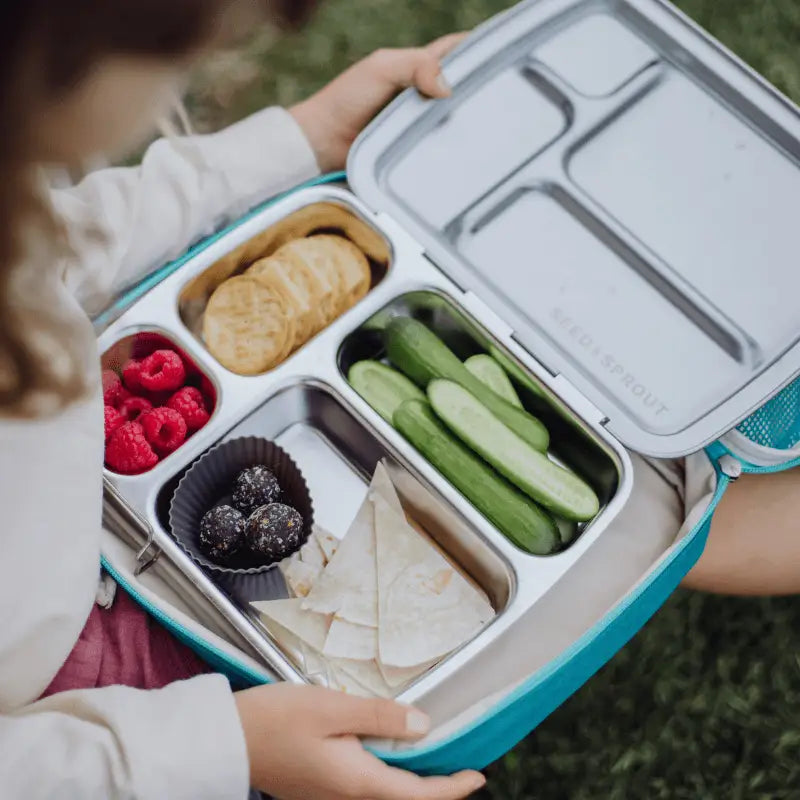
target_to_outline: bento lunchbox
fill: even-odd
[[[377,464],[386,465],[404,509],[422,520],[436,544],[484,593],[495,612],[492,621],[398,695],[431,713],[435,728],[421,744],[370,743],[383,759],[424,774],[485,766],[516,744],[626,643],[673,591],[703,550],[713,512],[730,482],[744,472],[772,472],[800,464],[800,333],[796,305],[800,290],[794,235],[800,191],[800,115],[798,109],[668,3],[657,0],[527,0],[478,28],[445,63],[453,97],[433,103],[407,91],[378,117],[352,148],[346,176],[332,176],[263,205],[170,264],[99,335],[107,365],[126,344],[166,342],[181,353],[214,403],[208,422],[151,470],[132,476],[106,469],[106,483],[104,565],[129,593],[236,684],[309,680],[252,611],[181,549],[170,531],[170,504],[184,474],[216,444],[252,435],[274,441],[298,463],[311,492],[315,521],[340,538],[363,500]],[[600,512],[566,536],[557,553],[537,556],[516,547],[347,381],[353,363],[385,357],[381,335],[398,316],[421,321],[462,359],[485,352],[504,366],[524,403],[551,431],[550,458],[581,475],[600,499]],[[243,375],[227,368],[209,351],[202,319],[216,289],[289,240],[318,234],[341,236],[361,250],[370,264],[369,291],[273,367]],[[683,504],[663,476],[672,460],[688,456],[709,490],[693,519],[682,519]],[[286,589],[277,570],[266,592],[278,598]]]

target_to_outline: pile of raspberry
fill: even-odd
[[[137,474],[147,471],[180,446],[186,439],[208,422],[213,403],[198,388],[186,383],[193,377],[179,353],[169,349],[159,349],[144,358],[127,362],[119,374],[112,370],[103,370],[103,385],[105,433],[105,462],[110,469],[122,474]]]

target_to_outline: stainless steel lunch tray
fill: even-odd
[[[800,279],[787,260],[792,229],[786,208],[800,199],[800,114],[669,5],[657,0],[540,0],[525,2],[480,28],[448,62],[445,73],[455,88],[453,99],[432,104],[408,92],[381,115],[354,146],[347,174],[354,193],[334,188],[302,190],[248,219],[206,247],[125,313],[100,337],[101,350],[137,331],[159,330],[187,353],[218,388],[218,406],[209,424],[172,455],[143,476],[105,475],[111,489],[138,519],[145,563],[157,552],[173,561],[282,680],[304,680],[254,616],[239,609],[174,543],[165,524],[170,492],[187,466],[219,439],[244,434],[268,435],[295,453],[312,490],[319,521],[340,536],[362,496],[377,459],[387,458],[405,503],[427,515],[433,537],[485,588],[499,612],[492,624],[400,695],[412,702],[435,690],[504,632],[571,568],[612,523],[633,488],[628,450],[664,457],[694,452],[733,426],[800,371],[800,335],[787,317]],[[496,348],[525,370],[543,399],[536,408],[554,432],[555,456],[573,464],[576,451],[590,459],[583,467],[605,502],[600,514],[567,550],[550,557],[527,556],[507,541],[351,389],[343,375],[354,359],[375,354],[373,330],[394,312],[415,314],[477,345]],[[180,302],[187,285],[231,252],[288,216],[314,203],[337,203],[384,236],[390,252],[389,270],[364,299],[276,369],[257,377],[240,377],[222,368],[189,329]],[[695,225],[696,207],[708,204],[720,181],[730,187],[716,198],[718,236]],[[662,134],[664,114],[676,116],[680,135],[666,165],[653,158],[652,146],[673,142]],[[754,284],[753,219],[757,243],[773,257],[766,286]],[[727,261],[724,276],[683,256],[700,245]],[[776,184],[748,209],[748,219],[738,209],[767,176]],[[341,470],[337,485],[315,475],[316,458]],[[697,149],[685,132],[701,118],[710,124],[699,129]],[[668,195],[673,233],[663,221],[661,190]],[[734,144],[720,156],[713,151],[718,142]],[[686,199],[680,180],[698,190]],[[535,248],[539,259],[521,258]]]
[[[178,566],[282,679],[299,682],[305,679],[274,643],[260,620],[221,591],[178,547],[168,532],[167,511],[172,492],[184,470],[217,440],[244,435],[259,435],[274,439],[296,458],[309,483],[319,523],[342,536],[365,494],[371,472],[380,458],[387,459],[402,500],[438,542],[486,591],[499,613],[489,627],[404,692],[402,698],[412,700],[433,689],[515,622],[592,544],[625,501],[630,481],[627,455],[594,419],[585,419],[552,393],[553,415],[566,414],[566,440],[584,443],[603,467],[597,489],[607,502],[601,514],[566,551],[549,557],[533,557],[522,552],[504,538],[354,392],[343,375],[354,352],[363,345],[358,338],[365,325],[397,311],[419,315],[442,326],[462,326],[478,347],[491,343],[528,369],[519,351],[475,298],[461,295],[455,286],[425,258],[419,246],[401,232],[377,226],[391,244],[391,262],[385,278],[358,304],[278,368],[260,377],[242,377],[223,369],[179,320],[177,301],[184,286],[236,246],[296,210],[316,202],[335,202],[369,219],[370,213],[348,191],[332,188],[303,190],[266,210],[207,249],[138,302],[100,337],[101,350],[136,332],[156,330],[180,347],[211,378],[217,389],[217,408],[208,425],[147,474],[126,477],[106,471],[106,479],[140,518],[151,545],[141,555],[146,562],[156,549]],[[558,380],[530,371],[546,394]],[[276,597],[284,586],[277,580]]]

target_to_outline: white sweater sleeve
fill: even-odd
[[[230,685],[222,675],[203,675],[154,691],[117,687],[71,691],[36,700],[61,666],[81,632],[96,592],[99,573],[102,430],[102,400],[98,395],[74,404],[59,415],[34,421],[0,419],[0,504],[8,512],[2,529],[4,548],[0,564],[0,797],[4,800],[43,800],[57,797],[90,800],[242,800],[247,797],[249,770],[244,737]]]
[[[58,694],[28,706],[13,715],[0,716],[0,783],[4,800],[43,800],[58,797],[79,797],[83,800],[166,800],[244,800],[248,793],[245,743],[228,684],[222,676],[210,675],[172,684],[163,689],[145,692],[120,686]]]
[[[111,295],[184,251],[191,244],[260,201],[319,173],[315,156],[300,127],[286,110],[276,107],[263,110],[217,133],[159,140],[149,147],[139,167],[105,169],[89,175],[74,188],[53,191],[52,198],[57,214],[64,221],[75,257],[70,259],[65,272],[66,285],[90,313],[101,310]]]
[[[4,522],[15,545],[0,561],[0,797],[10,800],[79,797],[83,800],[243,800],[247,796],[248,768],[244,738],[230,687],[222,676],[202,676],[152,692],[119,687],[69,692],[31,703],[48,683],[79,634],[96,587],[100,530],[102,411],[98,373],[96,394],[52,419],[21,421],[0,419],[0,498],[12,516]],[[293,118],[283,109],[267,109],[217,134],[156,142],[137,168],[104,170],[89,176],[73,189],[54,192],[53,203],[69,235],[72,253],[64,262],[59,296],[68,313],[81,314],[72,297],[76,296],[86,310],[99,310],[115,287],[128,285],[224,221],[272,193],[285,189],[318,172],[313,152]]]

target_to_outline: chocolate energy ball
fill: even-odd
[[[203,553],[213,560],[219,562],[224,562],[241,549],[245,542],[246,521],[244,516],[236,509],[228,505],[220,505],[207,512],[201,520],[199,537],[200,547]]]
[[[254,554],[271,562],[278,561],[294,553],[301,546],[304,524],[303,518],[296,509],[281,503],[271,503],[256,510],[248,519],[245,533],[247,545]]]
[[[237,477],[232,491],[232,504],[248,518],[256,509],[262,506],[277,502],[281,496],[281,488],[276,477],[271,470],[261,464],[243,470]]]

